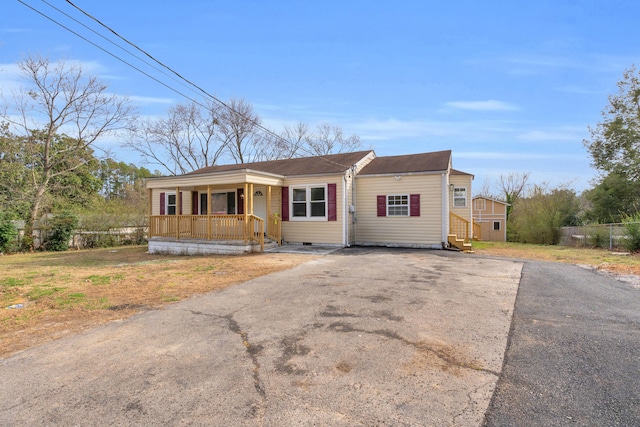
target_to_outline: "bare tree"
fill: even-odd
[[[491,179],[489,178],[485,178],[485,179],[476,191],[476,196],[489,198],[490,199],[498,199],[501,197],[497,197],[493,194],[492,190],[492,186]]]
[[[319,155],[336,154],[346,152],[351,152],[361,147],[361,141],[359,136],[353,135],[345,137],[341,128],[324,123],[318,126],[315,133],[307,136],[305,140],[306,145],[313,155]]]
[[[220,124],[220,130],[223,143],[227,149],[227,152],[236,163],[246,163],[261,160],[264,152],[264,145],[259,132],[260,118],[254,111],[252,105],[243,99],[233,99],[227,104],[229,108],[222,108],[219,116]]]
[[[87,153],[99,138],[128,126],[135,109],[126,97],[107,93],[107,86],[93,77],[87,76],[79,65],[62,61],[50,62],[48,58],[34,56],[17,63],[28,83],[27,87],[13,93],[12,100],[6,103],[2,111],[2,118],[11,125],[11,130],[24,139],[23,155],[30,172],[30,178],[34,191],[30,201],[30,222],[32,227],[38,218],[46,198],[55,179],[71,174],[88,162]]]
[[[206,103],[204,107],[193,102],[188,104],[179,104],[171,108],[165,118],[141,120],[132,138],[125,145],[140,154],[149,163],[161,166],[169,173],[173,175],[181,174],[205,167],[214,165],[223,154],[226,147],[225,142],[220,140],[220,127],[221,107],[211,102]]]
[[[279,135],[273,134],[265,134],[261,140],[260,159],[265,160],[290,159],[304,155],[306,141],[309,136],[309,128],[307,124],[299,122],[293,126],[284,125],[284,129]]]
[[[510,204],[507,209],[507,219],[508,219],[514,204],[520,198],[527,187],[528,181],[530,176],[530,172],[522,173],[513,172],[506,175],[500,175],[499,180],[499,185],[501,193],[504,197],[504,201]]]

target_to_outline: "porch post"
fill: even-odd
[[[271,194],[272,188],[269,184],[267,187],[267,197],[266,214],[267,218],[264,219],[268,222],[269,218],[271,214]]]
[[[176,224],[177,222],[176,231],[176,239],[178,239],[179,241],[180,235],[180,214],[182,209],[181,202],[180,191],[180,187],[176,187]]]
[[[244,185],[243,211],[243,233],[244,241],[247,242],[248,238],[248,202],[249,192],[248,194],[249,187],[247,182],[245,182]]]
[[[153,198],[153,189],[148,189],[148,238],[153,237],[151,236],[155,235],[155,231],[153,228],[152,214]]]
[[[254,198],[253,183],[250,183],[249,186],[250,200],[249,198],[250,208],[249,210],[251,215],[254,215]]]
[[[212,229],[211,208],[211,192],[210,185],[207,185],[207,193],[206,197],[207,203],[207,232],[208,240],[212,240]]]

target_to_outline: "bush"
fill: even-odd
[[[77,217],[68,212],[62,212],[54,217],[49,223],[50,227],[45,247],[47,250],[58,251],[66,251],[69,247],[69,243],[73,234],[73,232],[78,223]]]
[[[627,235],[624,241],[624,245],[627,250],[631,252],[636,252],[640,251],[640,214],[636,214],[635,216],[627,216],[623,221]]]
[[[18,233],[15,227],[7,215],[0,215],[0,253],[10,252],[13,247],[14,247]]]
[[[610,241],[609,230],[603,227],[593,226],[595,227],[591,227],[587,230],[588,236],[588,242],[592,247],[604,249],[608,249]]]

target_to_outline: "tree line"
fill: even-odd
[[[358,135],[345,136],[339,127],[325,124],[313,128],[303,123],[283,127],[279,132],[266,129],[250,103],[242,99],[232,99],[225,105],[209,100],[196,100],[171,107],[163,117],[143,119],[137,116],[136,108],[127,97],[109,93],[105,84],[85,73],[78,64],[62,62],[50,62],[46,57],[31,56],[17,64],[25,79],[25,87],[12,93],[2,93],[0,116],[0,246],[7,219],[23,219],[27,225],[27,236],[44,213],[74,212],[82,216],[85,224],[104,225],[144,222],[147,203],[143,180],[151,176],[174,175],[221,163],[243,163],[354,151],[363,145]],[[531,184],[529,172],[500,176],[497,195],[484,188],[478,193],[509,203],[509,239],[524,242],[558,244],[560,227],[585,223],[602,223],[640,220],[640,75],[634,66],[624,72],[617,93],[610,95],[601,122],[590,128],[590,137],[583,142],[599,175],[592,188],[579,195],[567,184],[552,188],[545,184]],[[96,154],[98,140],[124,138],[123,145],[140,156],[153,170],[115,160],[106,153]]]
[[[62,61],[53,62],[42,56],[30,56],[17,64],[26,85],[11,93],[1,92],[0,123],[0,232],[11,229],[6,222],[15,219],[25,220],[25,245],[30,246],[30,237],[45,213],[82,216],[84,226],[111,226],[117,223],[124,225],[144,221],[147,203],[143,180],[151,176],[174,175],[221,163],[243,163],[353,151],[362,146],[358,135],[345,136],[339,127],[323,123],[314,129],[302,122],[278,132],[266,129],[250,103],[241,99],[233,99],[224,105],[210,100],[195,100],[172,107],[163,118],[140,118],[135,107],[128,97],[110,93],[106,84],[87,74],[78,64]],[[98,141],[124,139],[123,146],[135,153],[155,171],[116,160],[104,152],[98,152]],[[0,235],[0,253],[3,239]]]
[[[640,221],[640,74],[634,65],[623,72],[622,78],[617,84],[617,92],[608,96],[608,103],[602,112],[602,120],[594,126],[589,126],[590,136],[582,142],[591,158],[593,167],[599,172],[593,183],[593,187],[578,195],[567,183],[553,188],[544,183],[530,183],[531,174],[527,172],[506,174],[499,177],[497,185],[498,192],[493,194],[487,182],[478,194],[509,203],[508,213],[508,240],[527,243],[556,244],[560,242],[562,226],[615,223],[624,223],[633,242],[637,226]],[[640,250],[640,245],[635,245],[632,250]]]

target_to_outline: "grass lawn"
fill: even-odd
[[[0,256],[0,356],[5,356],[20,350],[105,322],[125,318],[141,310],[158,308],[169,303],[246,281],[256,277],[292,267],[314,258],[308,255],[284,254],[252,254],[237,256],[213,256],[199,257],[148,255],[146,246],[12,255]]]
[[[538,245],[503,242],[473,242],[473,251],[478,254],[483,254],[501,256],[513,258],[531,259],[569,263],[579,265],[588,265],[600,270],[609,271],[616,274],[629,274],[640,275],[640,255],[618,252],[613,252],[604,249],[580,248],[561,246]]]

